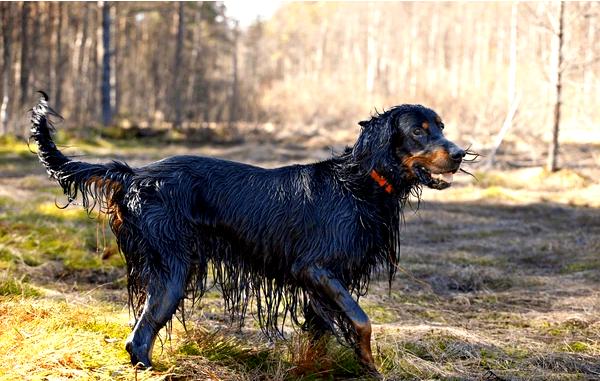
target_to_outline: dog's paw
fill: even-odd
[[[131,363],[134,368],[142,370],[149,369],[152,367],[150,359],[147,354],[141,353],[134,346],[132,341],[127,341],[125,348],[130,356]]]

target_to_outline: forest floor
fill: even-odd
[[[477,172],[478,181],[462,175],[451,189],[441,192],[425,190],[418,213],[406,209],[406,224],[402,228],[401,268],[390,290],[385,280],[373,282],[369,294],[360,301],[374,323],[373,347],[377,365],[386,379],[395,380],[600,380],[600,184],[598,172],[598,146],[577,149],[579,165],[550,174],[536,167]],[[6,140],[0,144],[0,376],[0,380],[37,379],[159,380],[164,379],[281,380],[354,379],[357,365],[351,351],[330,340],[324,353],[307,351],[306,339],[299,333],[292,333],[289,339],[272,344],[264,340],[251,317],[242,331],[227,326],[218,292],[210,291],[194,315],[187,320],[187,331],[175,320],[170,337],[154,348],[155,369],[136,372],[131,367],[123,344],[130,330],[126,300],[124,267],[108,228],[76,208],[59,209],[54,206],[63,202],[58,187],[48,180],[36,157],[21,143]],[[216,156],[268,166],[325,159],[331,150],[304,146],[258,143],[223,146],[186,147],[181,145],[132,144],[105,142],[77,143],[78,150],[66,149],[67,153],[83,153],[85,160],[125,159],[134,166],[173,154],[190,153]]]

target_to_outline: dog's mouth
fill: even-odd
[[[430,188],[440,190],[448,188],[452,185],[453,177],[454,173],[459,169],[457,168],[453,170],[444,172],[442,171],[433,171],[426,168],[422,166],[414,166],[413,170],[419,182],[424,185]]]

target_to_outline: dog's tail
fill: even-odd
[[[121,193],[128,185],[133,175],[133,170],[126,164],[114,161],[106,164],[94,164],[72,160],[64,155],[56,146],[51,135],[54,129],[49,116],[61,117],[48,106],[48,97],[45,93],[40,91],[42,97],[36,106],[32,109],[31,122],[31,137],[36,143],[38,147],[38,156],[50,177],[58,182],[68,199],[68,204],[76,200],[77,196],[81,195],[83,207],[89,212],[97,206],[104,212],[113,212],[111,205],[114,201],[114,197]]]

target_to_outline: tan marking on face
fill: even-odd
[[[441,123],[442,121],[442,119],[438,116],[436,115],[435,119],[436,123]]]
[[[450,159],[448,152],[443,149],[439,148],[431,152],[425,153],[418,153],[412,156],[407,157],[403,159],[403,164],[408,168],[411,173],[413,172],[413,167],[418,164],[430,170],[433,168],[443,168],[448,166],[448,164],[452,162]]]
[[[429,129],[429,123],[427,122],[423,122],[422,124],[422,128],[425,129]]]

